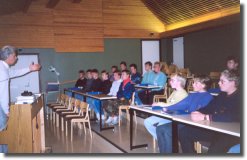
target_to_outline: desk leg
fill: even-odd
[[[131,109],[129,110],[130,118],[130,150],[132,150],[133,136],[133,110]]]
[[[133,146],[133,111],[134,113],[133,109],[131,109],[129,110],[130,118],[130,150],[133,150],[134,149],[146,147],[147,149],[148,145],[148,144],[137,145]]]
[[[110,127],[102,127],[102,116],[101,118],[102,110],[102,103],[100,99],[100,131],[111,129],[114,129],[114,126]]]
[[[178,126],[177,122],[173,121],[172,122],[172,147],[173,145],[172,149],[173,153],[178,153]]]

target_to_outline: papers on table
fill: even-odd
[[[34,102],[37,98],[41,96],[41,94],[35,94],[32,96],[20,96],[16,97],[17,100],[15,104],[30,104]]]

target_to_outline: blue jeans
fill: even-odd
[[[160,153],[172,153],[172,124],[170,120],[170,123],[168,123],[161,125],[156,128],[158,144]],[[178,125],[178,132],[179,130],[179,129],[184,127],[184,125],[180,125],[182,124]]]
[[[138,94],[146,91],[144,90],[136,90],[135,93],[135,100],[134,101],[136,105],[143,105],[143,104]]]
[[[1,106],[0,107],[0,132],[4,129],[6,128],[7,122],[7,116],[4,112]],[[0,153],[8,153],[8,150],[7,145],[1,144],[0,145]]]
[[[93,109],[96,114],[96,115],[100,113],[100,100],[95,99],[91,98],[87,98],[87,100],[86,100],[89,105],[90,108]],[[104,115],[103,109],[101,107],[101,115]]]
[[[228,151],[228,153],[240,153],[240,144],[239,144],[232,146]]]
[[[172,121],[165,119],[154,116],[152,116],[144,120],[144,125],[145,127],[152,136],[156,139],[157,139],[156,131],[156,127],[167,123],[169,123]]]

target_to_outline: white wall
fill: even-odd
[[[142,40],[142,73],[145,73],[145,62],[149,61],[153,63],[157,61],[160,61],[160,41],[158,40]]]

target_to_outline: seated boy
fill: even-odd
[[[167,100],[167,103],[160,102],[158,103],[154,103],[153,106],[169,106],[175,104],[179,102],[183,99],[188,96],[188,95],[184,88],[186,83],[186,78],[184,77],[180,74],[172,74],[171,76],[170,83],[171,87],[176,90],[174,90]],[[152,136],[156,139],[157,139],[156,131],[156,127],[155,124],[161,125],[164,123],[166,123],[170,120],[168,120],[154,116],[152,116],[144,120],[144,123],[145,127]]]
[[[203,120],[205,119],[220,122],[241,122],[241,104],[240,100],[241,96],[238,88],[240,83],[240,79],[239,75],[237,71],[232,71],[226,70],[221,73],[220,79],[218,83],[222,92],[212,101],[205,107],[200,109],[196,112],[192,112],[191,115],[192,120],[197,121]],[[183,153],[195,153],[193,145],[195,141],[206,141],[210,142],[208,153],[220,154],[225,153],[229,150],[230,147],[236,144],[240,143],[239,138],[220,133],[189,126],[185,126],[179,130],[179,138],[181,145]]]
[[[104,69],[101,73],[102,79],[101,88],[97,91],[99,91],[103,94],[108,94],[110,91],[111,85],[112,85],[109,79],[108,78],[108,74]],[[91,98],[87,98],[87,102],[89,103],[91,109],[92,107],[93,109],[96,114],[97,119],[99,120],[100,116],[99,118],[100,112],[100,100],[93,99]],[[101,115],[103,120],[104,120],[104,113],[102,109]],[[94,76],[95,78],[95,75]]]
[[[154,67],[154,75],[151,84],[155,86],[159,86],[159,88],[152,89],[145,92],[140,92],[135,98],[135,102],[137,105],[148,104],[152,104],[153,99],[154,95],[162,95],[164,93],[164,89],[167,79],[166,75],[162,72],[161,71],[161,66],[160,62],[155,62]]]
[[[209,77],[207,76],[202,75],[194,78],[193,87],[194,93],[191,93],[185,98],[179,102],[175,104],[169,106],[165,108],[162,109],[165,111],[178,111],[190,113],[198,109],[206,106],[213,98],[211,94],[207,92],[207,90],[211,85],[211,81]],[[165,123],[161,125],[156,128],[157,137],[160,153],[171,153],[172,151],[172,125],[171,121],[167,120],[167,123]]]
[[[93,81],[92,74],[92,70],[88,69],[86,73],[87,75],[87,81],[85,87],[84,89],[83,87],[83,91],[85,92],[87,92],[91,91]]]
[[[104,107],[109,116],[108,121],[107,119],[106,123],[115,125],[116,124],[118,123],[118,118],[117,113],[118,115],[118,109],[120,105],[128,105],[130,104],[130,100],[135,89],[134,88],[133,84],[131,84],[130,76],[130,72],[127,70],[123,70],[122,73],[122,77],[121,77],[123,81],[121,84],[117,93],[117,99],[115,100],[111,100],[107,101],[104,103]]]
[[[140,84],[141,82],[141,75],[138,71],[137,73],[137,68],[136,64],[131,64],[130,66],[131,76],[131,80],[132,84]]]
[[[76,83],[75,86],[75,87],[83,89],[85,88],[87,80],[85,77],[85,73],[84,70],[80,70],[79,73],[79,78]]]
[[[115,71],[113,75],[114,75],[114,80],[111,87],[110,92],[109,91],[108,95],[115,96],[116,96],[122,81],[121,77],[121,73],[119,71]]]
[[[92,75],[93,79],[91,90],[93,92],[101,92],[102,82],[100,78],[99,77],[99,73],[97,69],[93,69],[92,71]]]
[[[112,84],[112,83],[109,79],[109,73],[104,70],[101,72],[102,80],[101,92],[104,94],[108,94],[110,91]]]
[[[114,65],[114,66],[111,67],[111,73],[109,77],[109,79],[112,83],[114,80],[114,72],[118,70],[118,67]]]

